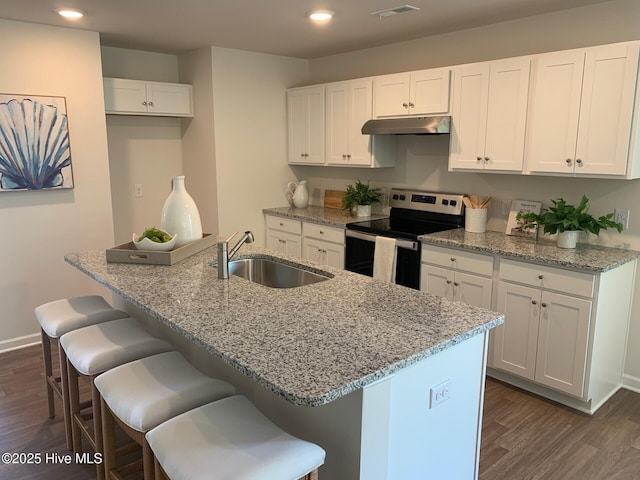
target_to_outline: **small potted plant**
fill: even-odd
[[[525,222],[522,228],[527,229],[542,226],[547,234],[558,234],[557,243],[560,248],[575,248],[579,231],[589,232],[598,235],[600,231],[610,228],[614,228],[620,233],[623,228],[623,224],[613,221],[614,213],[610,213],[596,218],[588,213],[589,201],[587,197],[583,195],[580,203],[576,206],[569,204],[562,198],[552,200],[553,206],[544,209],[540,214],[531,213],[519,213],[516,218]]]
[[[371,215],[371,205],[376,202],[380,202],[381,193],[379,188],[374,188],[370,187],[369,183],[364,183],[358,180],[353,185],[347,185],[347,192],[342,201],[342,208],[352,210],[356,207],[356,216],[362,217]]]

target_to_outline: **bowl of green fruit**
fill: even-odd
[[[176,243],[177,239],[177,235],[172,235],[154,227],[152,227],[145,230],[142,235],[133,234],[132,241],[138,250],[159,251],[167,251],[172,250]]]

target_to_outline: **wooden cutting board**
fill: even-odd
[[[324,199],[323,206],[326,208],[342,209],[342,200],[346,193],[345,191],[325,190],[324,195]]]

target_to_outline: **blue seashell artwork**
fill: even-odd
[[[44,97],[8,95],[0,95],[0,191],[38,190],[68,188],[73,188],[69,139],[65,99],[61,97]]]

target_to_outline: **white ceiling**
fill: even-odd
[[[559,10],[603,2],[609,0],[0,0],[0,18],[76,28],[100,32],[102,45],[175,54],[210,45],[304,58],[313,58],[367,48]],[[335,18],[329,25],[318,26],[306,19],[305,13],[313,9],[327,9],[335,11]],[[415,6],[422,10],[380,19],[370,13],[407,4]],[[62,6],[79,8],[87,13],[83,19],[72,22],[58,16],[54,11]]]

